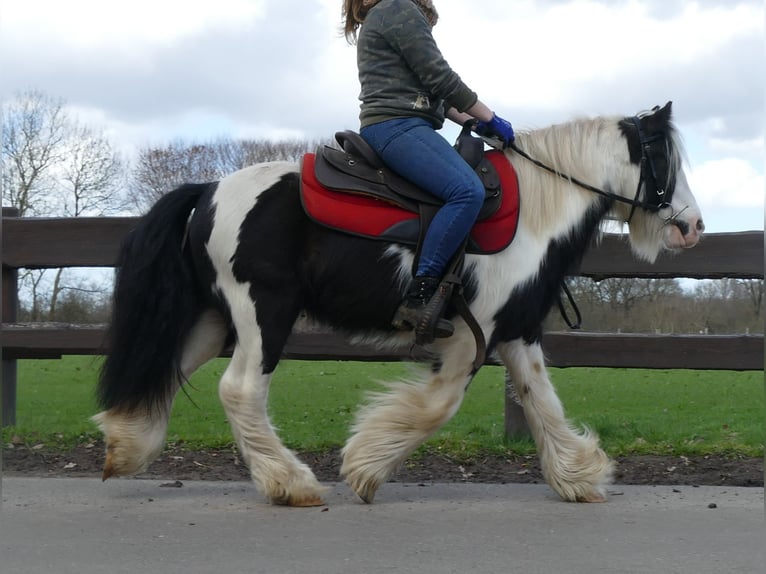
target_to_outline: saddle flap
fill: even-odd
[[[362,158],[328,146],[322,146],[317,151],[316,176],[320,183],[332,189],[368,194],[417,212],[417,205],[421,203],[441,206],[442,201],[402,178],[386,167],[375,168]]]
[[[415,189],[412,193],[402,194],[392,188],[392,173],[385,168],[376,169],[364,161],[343,151],[327,146],[323,146],[317,149],[315,164],[315,176],[319,183],[326,187],[335,191],[368,195],[399,206],[410,211],[418,212],[418,204],[427,201],[435,204],[439,201],[433,196],[421,191],[413,185],[408,184]],[[410,197],[419,194],[423,197]]]

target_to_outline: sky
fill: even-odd
[[[33,89],[64,100],[78,120],[102,131],[128,156],[140,147],[178,140],[208,141],[220,138],[288,138],[327,139],[337,130],[358,128],[358,87],[354,47],[348,45],[340,32],[341,0],[111,0],[0,0],[0,99]],[[672,101],[676,123],[684,139],[688,158],[687,174],[710,232],[761,230],[764,226],[764,105],[766,101],[766,52],[762,0],[434,0],[441,17],[433,33],[444,57],[484,102],[519,129],[538,128],[584,116],[620,114],[627,116]],[[459,130],[445,127],[444,136],[452,142]]]

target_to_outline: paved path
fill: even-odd
[[[380,490],[373,506],[360,503],[344,484],[332,484],[325,508],[297,509],[269,506],[249,483],[185,482],[180,488],[162,487],[163,481],[127,479],[104,482],[87,478],[68,479],[7,477],[3,480],[0,531],[0,571],[4,574],[182,574],[347,574],[408,573],[586,574],[761,573],[766,563],[763,489],[614,486],[609,503],[592,505],[563,503],[544,485],[437,484],[424,486],[388,483]]]

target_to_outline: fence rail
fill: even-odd
[[[661,254],[657,261],[651,264],[635,259],[630,252],[626,241],[622,236],[608,235],[585,255],[578,274],[599,279],[610,277],[656,278],[669,277],[704,279],[729,278],[763,278],[764,260],[764,234],[760,231],[708,234],[697,247],[679,254]],[[122,238],[135,226],[136,218],[127,217],[113,218],[27,218],[7,217],[4,209],[2,236],[2,265],[12,268],[106,267],[113,267]]]
[[[581,367],[585,366],[672,369],[734,370],[759,370],[764,367],[763,335],[660,335],[571,332],[549,332],[544,336],[543,347],[550,367]],[[30,359],[58,359],[65,355],[99,355],[107,353],[104,343],[106,330],[104,325],[34,324],[16,324],[3,324],[3,360]],[[306,360],[344,360],[368,362],[409,360],[410,356],[403,352],[383,351],[368,346],[352,345],[339,334],[327,332],[295,333],[289,338],[283,358]],[[486,364],[500,364],[495,358],[490,356]],[[221,356],[228,356],[231,351],[224,351]]]
[[[24,358],[58,358],[64,355],[104,354],[104,325],[74,325],[54,323],[17,324],[18,291],[17,274],[19,268],[113,267],[121,240],[135,224],[137,218],[16,218],[4,207],[2,225],[2,352],[3,370],[2,393],[2,425],[15,424],[16,390],[16,360]],[[582,366],[627,367],[631,368],[761,370],[764,363],[763,335],[656,335],[556,332],[546,334],[543,345],[551,366],[563,367]],[[680,254],[664,254],[652,265],[636,260],[632,255],[625,239],[618,236],[607,236],[587,253],[577,274],[598,279],[613,277],[655,278],[661,277],[706,279],[731,278],[763,278],[764,260],[764,237],[761,231],[750,232],[710,234],[696,248]],[[351,346],[341,335],[324,333],[297,333],[290,337],[284,357],[293,359],[379,361],[408,360],[407,356],[362,346]]]

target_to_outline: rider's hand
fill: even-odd
[[[492,137],[496,137],[502,140],[505,146],[507,146],[514,141],[515,137],[511,123],[506,120],[501,118],[495,114],[493,114],[493,118],[488,122],[479,121],[475,129],[476,133],[483,136]]]

